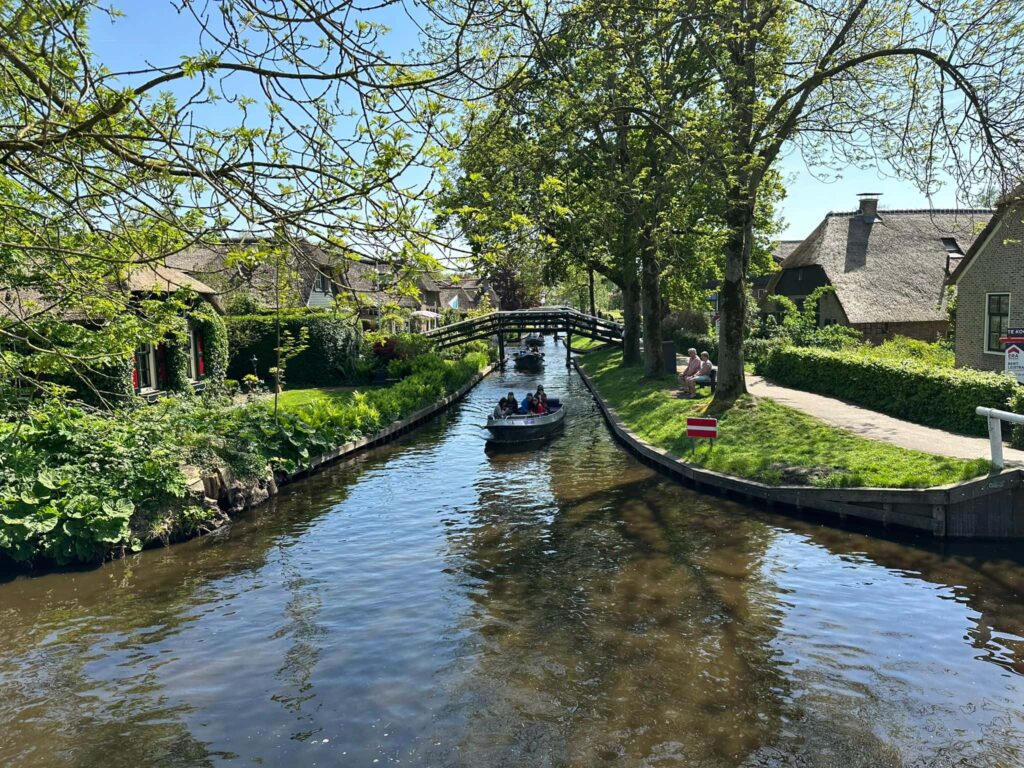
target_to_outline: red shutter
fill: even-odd
[[[197,348],[198,368],[199,376],[201,377],[205,375],[205,363],[204,356],[203,337],[200,331],[196,331],[195,334]]]
[[[157,389],[165,389],[168,383],[167,376],[166,353],[166,347],[164,343],[160,343],[157,347]]]
[[[139,390],[139,379],[138,360],[138,356],[134,354],[133,359],[132,382],[133,388],[137,393]]]

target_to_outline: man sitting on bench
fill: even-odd
[[[688,379],[699,374],[701,364],[696,349],[691,348],[687,350],[688,358],[686,367],[679,376],[680,383],[684,388],[688,388]],[[684,393],[684,397],[687,395]]]
[[[697,372],[693,375],[685,376],[684,380],[688,391],[683,398],[696,398],[696,386],[711,385],[714,366],[710,360],[708,352],[704,351],[700,355]]]

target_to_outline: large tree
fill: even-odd
[[[82,374],[128,356],[137,344],[158,339],[173,327],[174,302],[144,301],[124,289],[141,267],[159,266],[170,252],[231,237],[261,237],[301,259],[300,240],[314,239],[342,258],[356,252],[396,261],[396,270],[432,265],[433,239],[426,204],[431,194],[431,173],[448,159],[439,137],[447,130],[444,116],[455,102],[444,97],[471,78],[479,90],[499,82],[502,72],[514,70],[517,53],[507,50],[499,63],[462,43],[476,23],[474,13],[455,2],[421,6],[402,0],[386,0],[370,9],[350,0],[240,0],[230,3],[183,3],[179,9],[193,36],[180,38],[180,54],[167,61],[140,61],[128,71],[112,71],[90,46],[89,27],[119,15],[96,0],[0,0],[0,163],[3,204],[0,215],[0,385],[15,391],[54,380],[54,374]],[[430,25],[431,44],[418,54],[391,55],[379,12],[385,8]]]
[[[919,183],[923,191],[932,192],[943,175],[951,177],[962,198],[992,183],[993,175],[1004,185],[1020,176],[1024,121],[1024,74],[1020,62],[1024,6],[1015,0],[941,0],[931,3],[908,0],[720,0],[696,3],[684,22],[714,69],[713,91],[725,141],[709,146],[708,171],[719,171],[724,187],[728,230],[721,298],[720,368],[714,406],[724,408],[745,390],[743,370],[747,278],[755,239],[755,212],[781,153],[788,148],[800,150],[811,165],[849,163],[882,167]]]

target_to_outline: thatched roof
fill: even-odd
[[[803,241],[801,240],[784,240],[775,242],[773,250],[773,258],[776,263],[781,265],[788,257]]]
[[[160,265],[150,265],[146,264],[137,268],[130,273],[125,282],[125,287],[131,292],[162,292],[171,293],[182,288],[188,288],[205,297],[213,296],[216,292],[209,286],[197,279],[176,268]]]
[[[945,291],[951,254],[943,238],[952,238],[964,253],[969,249],[994,212],[988,209],[945,210],[880,210],[876,221],[869,224],[859,212],[830,213],[811,235],[793,250],[782,265],[782,271],[819,265],[833,287],[850,323],[913,322],[945,320]],[[770,287],[774,292],[780,272]]]

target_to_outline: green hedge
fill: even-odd
[[[843,399],[865,407],[916,423],[967,434],[986,435],[986,421],[975,414],[975,407],[984,406],[1005,409],[1018,388],[1015,379],[1003,374],[962,369],[941,368],[910,360],[899,362],[883,359],[873,359],[848,351],[833,351],[796,347],[772,349],[757,367],[757,372],[778,384]]]
[[[323,312],[305,312],[282,315],[281,330],[290,332],[297,339],[301,328],[309,328],[309,347],[287,363],[286,380],[288,387],[330,386],[353,380],[356,376],[360,347],[360,331],[350,319]],[[276,320],[273,315],[245,315],[225,317],[230,354],[226,378],[239,380],[253,372],[252,357],[256,356],[258,377],[267,382],[271,378],[269,369],[275,366],[277,341]]]

